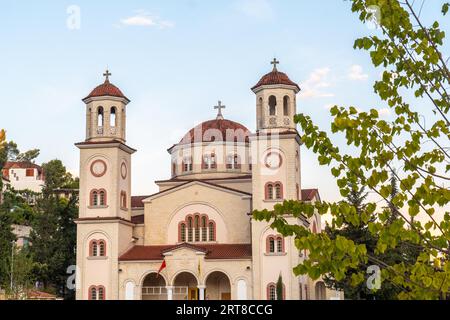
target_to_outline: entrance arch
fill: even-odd
[[[199,295],[198,282],[196,277],[192,273],[188,272],[181,272],[174,278],[173,285],[173,300],[199,300]]]
[[[162,275],[158,275],[155,271],[147,275],[144,279],[142,285],[142,300],[167,300],[167,296],[166,281]]]
[[[207,300],[231,300],[231,284],[229,279],[227,275],[220,271],[214,271],[207,276],[205,283],[206,287],[206,291],[205,296]]]

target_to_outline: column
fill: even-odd
[[[173,286],[168,286],[166,287],[167,291],[167,300],[173,300]]]
[[[198,286],[199,292],[199,300],[205,300],[205,292],[206,286],[202,285],[200,285]]]

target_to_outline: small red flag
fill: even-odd
[[[164,259],[158,271],[157,276],[158,277],[161,271],[165,268],[166,268],[166,262]]]

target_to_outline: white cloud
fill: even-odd
[[[273,10],[270,4],[267,0],[240,0],[235,3],[235,8],[241,13],[247,16],[260,19],[265,19],[273,17]]]
[[[136,15],[122,19],[120,21],[121,25],[126,26],[131,26],[152,27],[156,27],[161,29],[170,28],[174,27],[175,25],[172,21],[164,20],[157,16],[155,16],[143,11],[139,11]]]
[[[379,116],[382,117],[389,116],[391,114],[391,110],[388,108],[380,108],[382,109],[378,109]]]
[[[300,97],[304,99],[307,98],[315,98],[332,97],[335,95],[332,93],[323,92],[321,89],[330,87],[331,85],[327,80],[330,72],[330,68],[326,67],[316,69],[312,72],[307,80],[301,84],[302,91],[301,92]]]
[[[363,72],[363,68],[359,65],[352,65],[350,68],[348,75],[348,76],[351,80],[362,81],[366,80],[368,77],[368,75],[364,73]]]

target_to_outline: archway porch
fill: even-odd
[[[182,271],[175,275],[169,284],[163,275],[159,275],[155,272],[151,272],[145,277],[141,287],[141,299],[144,300],[231,300],[232,292],[232,286],[229,278],[223,271],[213,271],[204,277],[203,284],[200,283],[197,276],[193,273],[188,271]]]

